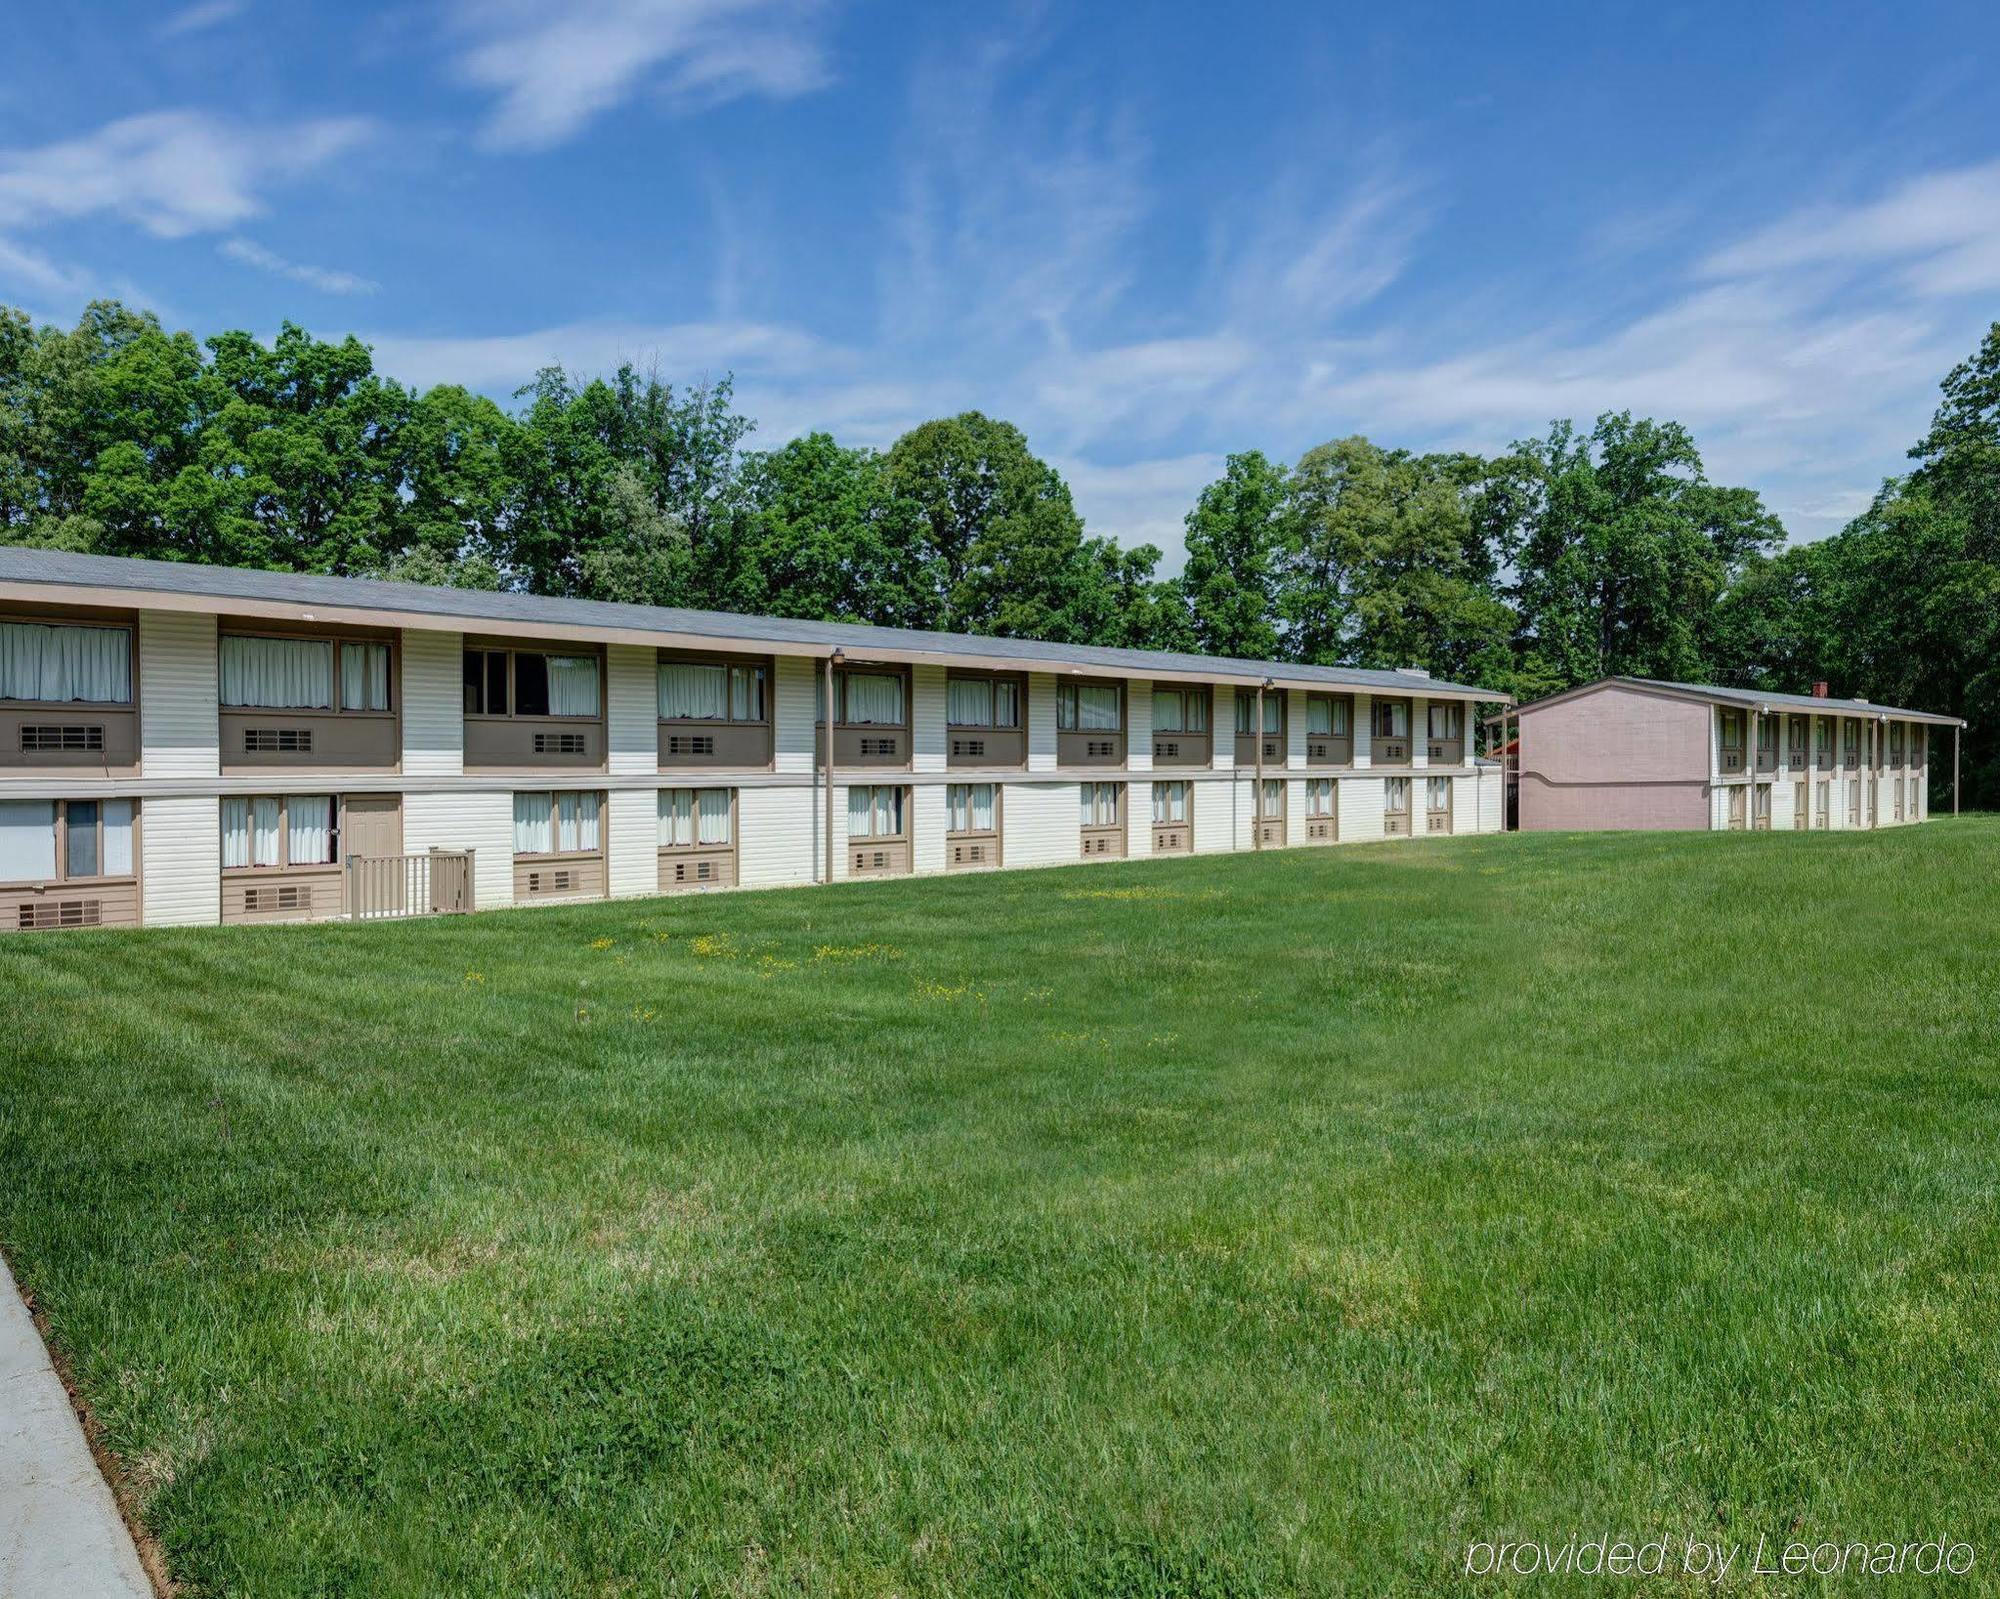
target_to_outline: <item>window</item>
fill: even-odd
[[[1814,719],[1815,750],[1819,759],[1824,762],[1831,759],[1833,743],[1833,723],[1831,719],[1822,717]]]
[[[1122,688],[1116,683],[1065,681],[1058,684],[1058,731],[1118,731],[1122,729]]]
[[[1262,801],[1259,814],[1267,821],[1283,817],[1285,813],[1285,779],[1266,779],[1262,785]]]
[[[995,830],[995,785],[988,783],[974,784],[952,784],[947,787],[948,832],[953,834],[990,833]]]
[[[1859,765],[1861,741],[1860,724],[1850,721],[1842,724],[1843,765],[1851,768]]]
[[[462,676],[466,714],[493,716],[544,716],[596,718],[600,710],[597,657],[495,649],[469,649],[464,652]]]
[[[1119,825],[1122,784],[1106,782],[1088,782],[1081,785],[1081,825],[1086,828],[1099,827],[1114,827]]]
[[[848,789],[847,835],[850,839],[867,838],[898,838],[903,837],[905,794],[903,787],[890,785],[856,785]]]
[[[1372,728],[1374,737],[1399,739],[1409,736],[1410,706],[1407,701],[1378,699],[1373,702]]]
[[[1257,719],[1256,704],[1258,697],[1257,692],[1238,689],[1236,693],[1236,731],[1239,736],[1251,736]],[[1263,735],[1276,735],[1282,731],[1284,704],[1284,694],[1280,691],[1273,690],[1264,692]]]
[[[348,643],[341,644],[341,706],[343,710],[380,712],[389,710],[389,677],[390,653],[387,643]]]
[[[514,845],[516,854],[595,853],[601,848],[600,796],[593,791],[573,792],[517,793],[514,797]]]
[[[1188,818],[1188,783],[1184,781],[1154,782],[1152,790],[1153,821],[1157,824],[1185,823]]]
[[[1861,786],[1859,778],[1850,778],[1848,782],[1847,805],[1847,821],[1850,826],[1858,826],[1860,821],[1861,803]]]
[[[1427,810],[1431,813],[1448,813],[1451,808],[1451,778],[1439,776],[1427,778]]]
[[[130,799],[92,800],[32,800],[0,799],[0,882],[51,882],[127,876],[133,873],[133,821],[136,804]]]
[[[839,722],[851,726],[903,726],[905,722],[905,679],[900,673],[835,671],[836,706]]]
[[[768,668],[757,664],[733,665],[713,662],[661,661],[657,669],[657,713],[660,720],[762,722],[767,721]]]
[[[1157,733],[1204,733],[1208,732],[1210,692],[1207,688],[1182,688],[1176,689],[1155,690],[1153,696],[1153,730]]]
[[[1759,718],[1757,725],[1757,743],[1760,760],[1765,764],[1775,764],[1779,742],[1777,721],[1775,717],[1767,715]]]
[[[1723,749],[1740,754],[1744,743],[1744,711],[1724,709],[1719,712],[1720,739]]]
[[[1908,781],[1908,796],[1909,814],[1912,819],[1918,818],[1919,810],[1919,797],[1920,791],[1919,780],[1911,777]]]
[[[1015,680],[951,676],[947,682],[947,724],[953,727],[1012,729],[1019,728],[1019,685]]]
[[[1789,718],[1788,758],[1791,764],[1798,765],[1805,763],[1808,751],[1808,718],[1802,715],[1796,715]]]
[[[331,709],[333,704],[333,643],[322,639],[227,636],[220,638],[220,703],[227,707],[283,709]]]
[[[1385,780],[1385,810],[1392,815],[1407,815],[1410,809],[1410,778],[1397,777]]]
[[[1905,743],[1904,732],[1904,724],[1893,722],[1890,726],[1890,765],[1899,766],[1903,765]]]
[[[46,703],[131,703],[131,636],[128,629],[0,621],[0,699]]]
[[[1308,698],[1308,736],[1347,738],[1351,734],[1351,702],[1344,698],[1316,695]]]
[[[660,790],[658,796],[658,845],[663,848],[725,847],[733,843],[731,791],[723,788],[696,789],[675,788]]]
[[[1334,789],[1333,780],[1328,778],[1307,779],[1306,786],[1306,804],[1308,817],[1328,817],[1334,814]]]
[[[221,864],[224,870],[332,865],[338,861],[338,808],[333,795],[304,795],[227,797],[221,800]]]
[[[1428,737],[1441,740],[1457,739],[1461,736],[1463,707],[1455,702],[1438,703],[1432,702],[1427,708]]]

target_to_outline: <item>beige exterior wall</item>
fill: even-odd
[[[405,776],[414,778],[457,777],[464,772],[462,633],[406,629],[402,633],[402,769]]]
[[[946,865],[947,787],[940,783],[918,784],[914,790],[911,811],[914,825],[912,868],[917,873],[943,872]],[[938,692],[940,724],[942,716],[942,676],[940,672]],[[942,760],[942,740],[938,757]],[[1004,842],[1004,805],[1003,801],[1003,838]]]
[[[474,901],[477,909],[501,908],[513,904],[513,790],[489,790],[407,793],[403,807],[404,852],[416,853],[431,849],[474,850]]]
[[[1353,765],[1358,770],[1366,770],[1372,763],[1372,711],[1373,695],[1357,692],[1353,697],[1352,725]]]
[[[946,670],[943,666],[919,664],[912,668],[910,692],[912,713],[912,770],[918,772],[942,772],[947,768],[948,740],[946,725]]]
[[[658,892],[658,802],[656,789],[613,789],[606,796],[602,829],[607,851],[608,894],[612,897],[642,897]]]
[[[1520,721],[1521,828],[1527,831],[1567,829],[1699,829],[1710,824],[1709,784],[1716,765],[1716,723],[1710,705],[1611,684],[1525,713]]]
[[[634,645],[608,644],[605,665],[605,704],[607,719],[607,767],[611,774],[637,775],[657,771],[659,762],[657,667],[657,652]]]
[[[773,698],[775,770],[781,774],[803,774],[815,771],[815,726],[824,692],[822,661],[783,656],[776,660]]]
[[[149,798],[142,803],[139,824],[141,911],[143,924],[150,926],[214,924],[221,919],[219,800],[213,794]]]
[[[1028,767],[1031,772],[1053,772],[1057,765],[1055,678],[1052,674],[1030,672],[1028,676]]]
[[[768,887],[812,883],[820,872],[824,818],[820,808],[822,791],[816,784],[779,787],[746,787],[738,792],[738,855],[741,880],[745,886]],[[836,851],[844,840],[844,811],[836,813]]]
[[[139,682],[141,773],[143,778],[216,778],[219,773],[218,643],[217,617],[183,612],[141,611],[139,617]]]
[[[1378,841],[1385,837],[1383,781],[1379,779],[1341,780],[1336,789],[1339,839],[1343,842]],[[1362,732],[1357,726],[1357,744]]]
[[[1152,681],[1148,679],[1132,679],[1127,681],[1127,710],[1126,714],[1128,769],[1136,773],[1150,772],[1153,766],[1152,708]]]

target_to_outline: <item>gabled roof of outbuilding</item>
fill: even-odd
[[[405,626],[462,630],[475,623],[490,631],[523,626],[570,629],[603,635],[657,634],[662,645],[697,640],[719,647],[743,646],[824,657],[837,648],[855,656],[953,658],[1032,669],[1242,681],[1248,686],[1269,678],[1283,685],[1506,701],[1504,692],[1436,679],[1418,670],[1335,667],[947,633],[478,590],[71,553],[20,547],[0,547],[0,584],[113,591],[142,606],[147,594],[221,602],[391,613]]]
[[[1514,715],[1527,715],[1533,711],[1614,685],[1762,711],[1793,710],[1916,721],[1958,727],[1967,725],[1963,719],[1942,714],[1886,705],[1863,699],[1845,699],[1616,675],[1601,678],[1543,698],[1522,704]]]

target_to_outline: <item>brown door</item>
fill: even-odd
[[[346,831],[342,849],[343,855],[390,856],[402,854],[400,795],[355,795],[346,800]]]

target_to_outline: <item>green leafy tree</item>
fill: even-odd
[[[1292,483],[1286,468],[1254,450],[1228,456],[1223,477],[1205,486],[1185,520],[1186,556],[1178,586],[1184,603],[1190,645],[1202,653],[1251,659],[1276,659],[1283,648],[1283,624],[1293,619],[1280,614],[1281,565],[1294,545]]]

